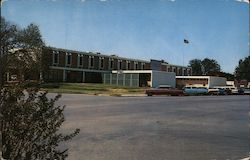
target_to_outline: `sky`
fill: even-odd
[[[154,59],[163,60],[171,64],[182,65],[188,65],[189,61],[196,58],[200,59],[209,58],[217,60],[223,71],[233,73],[240,59],[244,58],[249,55],[249,2],[246,0],[4,0],[1,9],[1,14],[5,19],[14,23],[21,27],[25,27],[31,23],[36,23],[39,27],[46,45],[54,47],[82,51],[87,51],[98,52],[109,55],[114,54],[124,57],[146,60]],[[184,38],[188,40],[188,44],[183,42]]]

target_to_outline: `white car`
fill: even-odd
[[[239,94],[238,89],[236,88],[231,88],[231,93],[234,94]]]

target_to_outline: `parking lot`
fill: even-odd
[[[62,127],[63,132],[67,133],[71,131],[75,128],[81,128],[80,134],[71,141],[64,145],[69,147],[69,155],[68,159],[73,160],[173,160],[227,160],[235,160],[247,157],[249,150],[249,96],[198,96],[176,97],[123,97],[93,96],[70,94],[64,94],[59,103],[67,106],[65,112],[66,121]]]

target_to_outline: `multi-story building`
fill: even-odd
[[[133,71],[134,70],[153,70],[167,72],[174,72],[178,75],[191,75],[192,71],[191,67],[180,66],[169,64],[163,61],[153,60],[149,61],[127,58],[122,57],[115,55],[105,55],[100,53],[86,52],[82,52],[64,49],[54,48],[50,47],[51,53],[50,58],[51,60],[50,69],[47,75],[44,75],[44,79],[51,82],[74,82],[97,83],[103,83],[103,75],[106,73],[111,73],[115,70],[118,71],[129,70]]]

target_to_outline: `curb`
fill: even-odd
[[[148,95],[144,94],[122,94],[121,97],[146,97]]]

